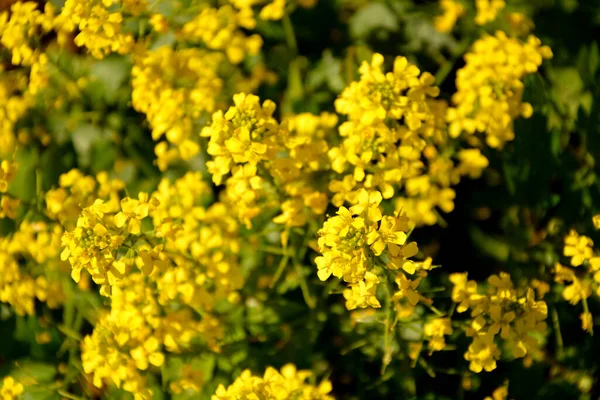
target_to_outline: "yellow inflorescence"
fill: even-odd
[[[256,376],[252,375],[251,371],[246,370],[235,380],[233,384],[226,388],[222,385],[219,386],[216,392],[210,399],[215,400],[256,399],[272,400],[285,399],[314,400],[333,400],[333,398],[329,393],[333,387],[329,381],[323,381],[317,386],[305,383],[312,375],[311,371],[297,370],[295,366],[291,364],[287,364],[278,371],[271,367],[267,368],[263,377]]]
[[[588,237],[583,235],[579,235],[575,230],[571,230],[564,240],[563,256],[570,258],[570,263],[573,268],[567,267],[557,262],[554,269],[554,280],[562,286],[562,297],[572,305],[583,303],[583,311],[580,316],[582,329],[593,334],[593,316],[588,308],[587,299],[595,293],[596,296],[600,296],[600,255],[594,247],[594,242]]]
[[[475,4],[477,12],[477,14],[475,18],[475,22],[480,25],[484,25],[493,22],[496,18],[499,12],[505,8],[506,4],[505,0],[475,0]]]
[[[208,52],[198,49],[190,49],[174,50],[168,47],[161,47],[155,50],[151,50],[137,57],[132,72],[132,98],[133,106],[139,111],[145,113],[152,129],[152,137],[156,142],[164,135],[168,142],[162,142],[157,145],[155,151],[158,158],[157,162],[160,170],[166,170],[172,162],[180,159],[189,160],[201,150],[195,138],[198,127],[197,122],[202,116],[214,111],[220,99],[223,83],[218,74],[218,69],[223,59],[222,54]]]
[[[361,189],[357,195],[357,204],[348,209],[342,206],[338,211],[337,215],[328,219],[319,233],[319,249],[323,256],[315,258],[315,262],[319,270],[318,275],[321,280],[326,280],[332,275],[343,280],[349,284],[349,288],[343,292],[346,299],[346,307],[350,310],[360,307],[381,307],[375,293],[379,282],[377,275],[378,269],[385,268],[392,271],[403,270],[411,274],[415,272],[415,264],[407,259],[417,254],[417,247],[415,242],[407,243],[408,220],[404,215],[383,216],[379,208],[383,196],[377,191],[371,192]]]
[[[536,72],[544,59],[552,58],[552,53],[549,47],[541,45],[541,41],[532,35],[524,42],[499,31],[493,36],[487,36],[477,41],[470,52],[465,55],[466,65],[458,71],[456,81],[457,91],[452,97],[453,106],[447,110],[447,120],[449,124],[449,134],[453,137],[457,137],[464,133],[471,136],[477,132],[485,133],[487,145],[494,148],[502,148],[505,143],[514,139],[513,122],[518,117],[529,118],[533,112],[532,106],[522,101],[524,86],[523,79],[526,75]]]
[[[466,334],[474,339],[464,357],[471,363],[469,367],[473,372],[490,371],[494,370],[501,355],[500,349],[495,340],[499,336],[515,358],[530,357],[538,357],[540,353],[539,349],[541,344],[534,334],[544,334],[546,327],[545,320],[549,309],[543,300],[536,299],[533,289],[529,288],[523,293],[514,287],[509,274],[492,275],[488,280],[488,289],[486,294],[480,293],[476,282],[467,280],[467,273],[456,273],[450,275],[450,280],[453,284],[452,299],[458,305],[456,310],[460,313],[471,310],[471,320],[466,330]]]
[[[591,239],[572,230],[564,239],[564,265],[557,261],[548,280],[514,281],[503,271],[481,283],[468,279],[467,273],[450,273],[451,288],[432,288],[427,278],[436,267],[429,255],[437,252],[410,237],[415,228],[445,223],[442,215],[455,209],[456,187],[463,179],[495,178],[498,171],[487,170],[494,153],[515,138],[514,120],[534,114],[532,105],[523,101],[526,76],[536,73],[553,52],[532,34],[533,22],[522,13],[503,13],[504,0],[475,0],[476,25],[506,25],[508,29],[476,39],[456,75],[456,92],[444,99],[435,83],[444,80],[420,69],[403,56],[387,61],[379,52],[362,58],[357,79],[339,91],[330,111],[317,114],[299,111],[287,97],[281,104],[255,95],[263,83],[278,79],[267,67],[264,49],[272,45],[255,31],[285,36],[302,87],[306,59],[299,54],[289,15],[296,7],[312,8],[317,0],[256,0],[192,1],[189,6],[142,0],[66,0],[62,6],[17,1],[0,13],[0,42],[5,60],[0,66],[0,219],[8,218],[9,233],[0,237],[0,299],[13,314],[30,318],[44,329],[34,334],[37,346],[52,344],[54,332],[69,336],[69,358],[79,347],[83,374],[103,395],[116,387],[140,399],[156,398],[158,387],[173,394],[198,395],[212,371],[238,371],[249,366],[226,365],[218,356],[231,344],[267,340],[251,330],[252,317],[241,313],[270,304],[268,290],[281,278],[290,287],[297,284],[309,308],[322,304],[323,299],[312,299],[305,274],[333,285],[343,281],[343,290],[332,290],[352,313],[351,323],[385,313],[384,368],[400,346],[415,364],[426,343],[429,354],[449,349],[459,333],[470,338],[463,367],[475,373],[495,370],[504,350],[513,358],[524,358],[525,365],[542,358],[548,308],[544,299],[553,278],[566,302],[582,305],[581,327],[593,333],[594,319],[586,300],[600,293],[600,258]],[[128,66],[123,89],[128,109],[155,147],[146,182],[135,187],[125,167],[88,176],[85,172],[102,169],[65,156],[57,183],[45,182],[43,157],[28,158],[30,151],[50,148],[59,152],[72,142],[78,158],[89,137],[68,137],[80,120],[96,124],[107,115],[66,104],[75,98],[78,106],[99,100],[84,91],[89,79],[70,79],[61,68],[61,52],[73,55],[75,69],[100,71],[118,57]],[[278,370],[269,366],[261,378],[247,369],[229,386],[219,385],[211,400],[278,399],[332,400],[332,384],[288,363]],[[85,334],[71,332],[69,310],[54,331],[46,330],[52,309],[69,306],[70,296],[77,297],[77,314],[100,298],[104,305],[84,315],[92,326]],[[461,17],[474,9],[457,0],[440,0],[441,13],[433,22],[436,31],[450,34]],[[66,121],[44,116],[67,133],[59,139],[32,123],[44,102],[51,103],[44,113],[69,105],[76,116]],[[446,290],[458,315],[470,311],[463,321],[434,307],[433,292]],[[14,195],[16,174],[31,174],[36,197],[21,199]],[[0,398],[14,399],[24,393],[24,386],[8,375],[0,389]],[[98,135],[113,145],[130,142],[112,123]],[[395,334],[396,325],[406,323],[416,329],[410,340]],[[507,383],[493,392],[493,400],[508,397]],[[195,356],[209,359],[202,369],[193,363]],[[123,167],[121,147],[113,155]],[[93,162],[105,162],[98,154],[92,153]],[[276,22],[282,31],[267,29]],[[49,91],[59,81],[58,94]],[[593,225],[600,228],[600,214]]]
[[[22,395],[24,391],[24,387],[21,383],[17,382],[14,378],[10,376],[4,377],[2,386],[0,389],[0,396],[5,400],[14,400],[18,398]]]
[[[457,21],[461,16],[465,14],[465,8],[460,2],[453,0],[440,0],[440,7],[442,8],[443,14],[435,18],[434,24],[437,31],[445,33],[451,32],[455,25]]]

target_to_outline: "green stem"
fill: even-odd
[[[458,48],[454,55],[446,64],[442,65],[435,75],[435,82],[436,86],[441,86],[444,82],[452,70],[457,61],[461,58],[467,49],[470,45],[470,39],[466,38],[460,43]]]
[[[295,56],[298,52],[297,41],[291,20],[286,12],[282,20],[283,26],[287,44],[290,49]]]
[[[309,308],[314,309],[316,305],[314,300],[313,300],[308,287],[307,282],[302,270],[302,265],[296,262],[295,267],[296,273],[300,281],[300,285],[303,296],[305,301]]]
[[[584,311],[587,315],[589,312],[589,306],[588,308],[587,298],[583,297],[582,296],[582,300]],[[590,335],[593,336],[593,322],[592,320],[592,324],[590,327]]]
[[[289,259],[289,255],[285,255],[281,260],[279,264],[278,268],[271,282],[270,287],[270,288],[274,288],[276,284],[280,278],[285,268],[288,264]]]
[[[555,333],[557,350],[557,354],[558,360],[562,358],[564,348],[559,319],[558,313],[554,307],[552,310],[552,320]]]

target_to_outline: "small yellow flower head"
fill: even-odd
[[[370,272],[366,272],[363,280],[350,284],[348,289],[344,290],[343,295],[346,300],[346,309],[351,310],[358,308],[368,308],[366,307],[380,308],[381,306],[376,297],[377,284],[379,284],[379,280],[376,275]]]
[[[12,198],[8,195],[0,195],[0,219],[3,218],[16,219],[18,210],[22,200]]]
[[[586,261],[590,259],[593,255],[593,241],[589,238],[585,236],[580,236],[575,230],[571,230],[564,240],[565,245],[564,246],[563,254],[568,257],[571,257],[571,265],[575,267],[582,265]]]
[[[479,25],[484,25],[494,21],[500,11],[501,11],[505,8],[506,4],[505,0],[475,0],[476,10],[477,8],[477,14],[475,18],[475,22]]]
[[[594,326],[593,315],[589,312],[585,312],[580,315],[582,329],[585,331],[589,332],[593,332],[593,324]]]
[[[223,59],[222,54],[193,48],[177,50],[164,46],[154,50],[150,50],[135,58],[135,64],[132,70],[132,103],[135,109],[146,114],[152,130],[152,137],[156,142],[164,135],[169,143],[159,143],[155,150],[158,157],[157,163],[160,169],[164,170],[177,159],[189,160],[201,150],[196,140],[196,133],[200,128],[194,124],[197,120],[216,109],[218,96],[222,93],[223,82],[218,75],[218,69]]]
[[[126,54],[132,51],[135,43],[132,34],[123,33],[123,15],[121,11],[129,11],[124,8],[135,3],[145,3],[132,0],[123,1],[123,10],[112,10],[113,1],[95,0],[66,0],[60,14],[57,18],[55,23],[61,31],[72,32],[78,28],[79,32],[75,38],[75,45],[87,48],[91,55],[96,58],[102,58],[111,53],[116,52],[120,54]],[[134,7],[130,12],[135,10],[140,7]],[[142,9],[146,7],[142,5]]]
[[[203,129],[201,135],[210,138],[207,152],[214,157],[212,161],[207,162],[208,169],[217,185],[221,184],[224,176],[230,173],[235,165],[247,163],[253,166],[264,160],[274,159],[280,146],[278,142],[279,124],[272,116],[275,110],[275,104],[268,100],[260,105],[258,96],[241,93],[234,96],[234,105],[225,113],[218,111],[212,115],[212,123]]]
[[[467,352],[465,354],[465,359],[470,362],[469,369],[475,373],[479,373],[483,370],[490,372],[496,368],[496,362],[500,357],[500,351],[494,342],[494,336],[490,334],[484,334],[475,336],[473,342],[469,347]]]
[[[534,28],[534,24],[532,20],[523,13],[516,12],[506,13],[506,19],[510,25],[513,31],[516,35],[521,36],[525,36],[531,32]]]
[[[361,77],[360,81],[351,83],[334,103],[338,113],[345,114],[352,120],[359,122],[363,125],[370,125],[383,121],[387,117],[395,119],[404,118],[405,124],[411,129],[418,129],[424,121],[430,118],[425,111],[427,110],[426,97],[436,97],[439,93],[439,89],[433,85],[434,79],[432,75],[427,72],[423,73],[415,66],[410,64],[405,57],[397,57],[394,62],[393,72],[387,73],[383,72],[384,57],[380,54],[374,54],[371,63],[363,62],[359,70]]]
[[[446,346],[444,336],[452,334],[453,330],[451,324],[451,320],[448,318],[437,318],[428,322],[424,326],[424,335],[429,341],[428,346],[431,353],[435,351],[439,351],[443,350]]]
[[[54,18],[55,9],[49,2],[43,11],[38,9],[38,4],[32,1],[22,2],[18,1],[13,3],[10,8],[10,13],[7,11],[0,13],[0,43],[12,53],[11,63],[14,65],[32,66],[37,62],[42,54],[41,50],[35,48],[36,40],[40,40],[43,35],[51,31]]]
[[[466,274],[451,274],[450,279],[455,284],[452,294],[452,301],[459,303],[457,311],[463,312],[471,308],[471,316],[470,327],[466,329],[467,335],[473,337],[473,342],[465,355],[465,359],[471,362],[470,369],[477,374],[483,370],[490,371],[496,368],[496,362],[501,354],[494,340],[498,336],[502,339],[515,358],[521,358],[527,355],[536,356],[540,353],[540,343],[529,334],[534,333],[544,334],[546,327],[545,321],[549,309],[544,301],[536,300],[533,288],[527,288],[525,292],[517,290],[513,285],[509,275],[505,273],[491,276],[488,280],[488,294],[482,294],[477,291],[477,284],[473,281],[468,281]]]
[[[600,229],[600,214],[598,214],[593,217],[593,222],[595,229]]]
[[[60,258],[64,261],[68,260],[72,267],[72,277],[77,283],[80,279],[82,269],[86,269],[97,284],[102,285],[101,294],[110,295],[110,287],[123,277],[127,269],[127,263],[122,260],[118,263],[117,252],[126,239],[127,232],[124,226],[120,228],[116,225],[109,205],[100,200],[96,200],[94,204],[84,209],[77,222],[77,226],[74,230],[64,233],[62,240],[64,248]],[[137,224],[133,223],[134,229]]]
[[[452,97],[453,107],[448,109],[446,117],[449,124],[449,135],[456,138],[464,132],[469,135],[479,132],[485,132],[487,144],[494,148],[501,148],[505,143],[514,139],[513,120],[521,116],[527,118],[532,115],[533,110],[530,104],[522,102],[524,86],[522,81],[524,76],[536,72],[544,59],[552,58],[552,51],[546,46],[542,46],[540,40],[530,35],[525,42],[507,36],[504,32],[499,31],[493,36],[486,36],[474,43],[471,51],[465,55],[466,65],[458,71],[456,81],[457,91]]]
[[[563,289],[563,298],[568,301],[573,305],[578,304],[582,299],[586,299],[591,295],[592,291],[589,282],[581,279],[576,275],[574,270],[570,268],[562,266],[561,264],[557,263],[555,267],[555,282],[563,284],[568,283],[570,284]]]
[[[59,255],[61,230],[59,226],[38,222],[33,223],[22,222],[19,226],[17,231],[10,236],[0,238],[0,301],[10,304],[18,315],[34,315],[36,299],[47,304],[51,308],[56,308],[63,304],[65,300],[61,276],[64,272],[64,267],[58,260]]]
[[[5,400],[16,400],[20,395],[24,393],[24,387],[21,383],[17,382],[14,378],[10,376],[4,377],[2,386],[0,389],[0,397]]]
[[[482,172],[489,164],[488,159],[483,155],[479,149],[463,149],[459,151],[458,156],[460,163],[458,169],[462,175],[469,175],[470,177],[475,179],[481,177]]]
[[[150,19],[150,23],[155,31],[160,33],[164,33],[168,32],[169,28],[169,25],[167,20],[163,15],[159,14],[153,14],[151,18]]]
[[[323,381],[317,386],[305,383],[312,375],[311,371],[297,370],[293,364],[287,364],[278,371],[272,367],[268,367],[265,372],[263,377],[255,376],[248,370],[243,371],[239,377],[228,387],[221,385],[217,388],[216,392],[211,398],[211,400],[256,399],[275,400],[280,399],[333,400],[335,398],[328,394],[332,391],[332,384],[328,381]]]
[[[262,46],[262,38],[258,35],[247,36],[239,27],[253,28],[253,26],[243,26],[246,25],[252,25],[252,22],[244,24],[245,15],[243,11],[238,13],[234,8],[229,5],[225,5],[218,8],[206,7],[193,19],[184,25],[178,35],[181,41],[196,43],[201,43],[209,49],[223,51],[232,64],[238,64],[243,61],[246,55],[257,55]]]
[[[438,32],[447,33],[451,32],[455,25],[457,21],[465,12],[465,7],[459,2],[455,0],[440,0],[440,6],[443,10],[443,14],[435,18],[434,23],[435,28]]]
[[[263,7],[259,14],[259,17],[264,20],[278,20],[282,19],[285,13],[286,0],[272,0],[271,2]]]
[[[403,270],[411,274],[415,273],[416,264],[408,259],[416,254],[418,250],[415,242],[407,243],[408,219],[403,215],[383,216],[379,207],[382,197],[381,193],[376,191],[369,192],[361,188],[357,194],[356,204],[349,209],[340,206],[336,216],[328,218],[319,232],[318,247],[322,255],[315,259],[318,269],[318,275],[321,280],[326,280],[332,275],[350,284],[350,288],[344,291],[347,309],[370,306],[377,307],[381,306],[376,298],[376,290],[379,279],[374,272],[377,266],[382,266],[391,270]]]
[[[505,386],[501,386],[497,388],[493,391],[492,396],[487,396],[483,399],[486,400],[506,400],[508,397],[508,388],[505,384]]]

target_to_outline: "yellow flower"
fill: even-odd
[[[477,14],[475,18],[475,22],[480,25],[484,25],[488,23],[493,22],[496,18],[499,12],[505,8],[506,4],[505,0],[475,0],[476,10],[477,8]]]
[[[435,18],[434,23],[435,29],[440,32],[445,33],[451,32],[457,21],[465,12],[465,7],[460,3],[454,0],[440,0],[440,5],[443,11],[443,14]]]
[[[162,46],[157,49],[144,52],[134,58],[135,63],[132,69],[132,104],[135,109],[146,114],[152,130],[152,138],[157,142],[164,134],[168,143],[159,143],[155,149],[160,170],[164,170],[177,159],[190,160],[200,151],[199,144],[195,142],[196,133],[200,128],[195,124],[202,116],[206,117],[208,113],[214,112],[217,106],[217,99],[220,95],[224,84],[217,72],[223,60],[222,54],[194,48],[177,50]]]
[[[228,5],[224,5],[218,8],[203,7],[199,14],[190,21],[186,23],[178,34],[180,41],[187,42],[198,42],[210,49],[223,51],[231,63],[238,64],[244,59],[246,55],[255,55],[259,52],[262,45],[262,38],[258,35],[246,36],[242,29],[244,16],[243,12],[237,13],[235,9]],[[253,28],[253,26],[245,26],[248,28]]]
[[[582,329],[588,332],[593,332],[593,327],[594,323],[592,314],[588,312],[583,312],[580,316],[582,327]]]
[[[465,354],[465,359],[470,362],[469,369],[477,374],[483,370],[489,372],[496,369],[496,362],[500,357],[500,351],[494,342],[494,336],[490,334],[482,334],[474,337],[473,343],[469,346],[468,350]]]
[[[66,0],[60,14],[55,21],[58,29],[67,32],[79,31],[74,40],[75,44],[80,47],[86,47],[94,58],[102,58],[114,51],[120,54],[126,54],[132,51],[134,46],[134,39],[132,35],[123,33],[123,14],[119,11],[108,10],[113,3],[100,0]]]
[[[579,236],[575,230],[571,230],[564,240],[564,249],[563,254],[568,257],[571,257],[571,265],[575,267],[582,265],[584,261],[589,260],[593,255],[593,249],[592,251],[593,242],[591,239],[585,236]]]
[[[426,323],[423,328],[424,335],[429,341],[428,346],[431,353],[435,351],[439,351],[443,350],[446,346],[444,336],[452,334],[453,330],[451,324],[451,320],[448,318],[437,318]]]
[[[156,31],[160,33],[164,33],[168,32],[169,28],[169,26],[168,22],[164,16],[160,14],[153,14],[150,19],[150,23],[154,29]]]
[[[305,382],[313,376],[311,371],[297,370],[293,364],[286,364],[278,371],[269,366],[262,377],[252,375],[250,370],[243,371],[239,377],[228,387],[221,385],[217,388],[216,392],[210,400],[258,399],[273,400],[278,399],[290,399],[333,400],[334,398],[329,394],[333,388],[329,381],[323,381],[317,386]]]
[[[12,400],[17,399],[20,395],[24,393],[24,388],[22,384],[18,382],[16,382],[14,378],[10,376],[6,376],[3,380],[3,384],[0,390],[0,397],[5,400]]]
[[[464,133],[472,135],[478,132],[485,133],[487,144],[494,148],[501,148],[505,143],[514,139],[513,120],[521,116],[527,118],[532,115],[533,110],[530,104],[522,102],[524,86],[523,79],[526,75],[536,72],[544,59],[552,58],[552,51],[546,46],[542,46],[540,40],[531,35],[523,42],[516,38],[509,37],[503,32],[499,31],[493,36],[485,36],[474,43],[470,52],[464,56],[466,65],[457,72],[456,84],[457,92],[452,95],[453,106],[446,111],[450,137],[457,137]]]
[[[485,400],[506,400],[508,396],[508,390],[507,386],[500,386],[493,391],[492,396],[487,396],[483,399]]]
[[[593,217],[593,222],[595,229],[600,229],[600,214],[598,214]]]
[[[259,17],[264,20],[278,20],[282,19],[285,12],[286,0],[272,0],[270,3],[263,7],[260,12]]]
[[[376,297],[376,292],[379,281],[376,275],[370,272],[366,272],[363,280],[350,284],[348,289],[344,290],[343,295],[346,300],[346,307],[348,310],[352,310],[356,308],[363,308],[370,307],[377,308],[382,307]]]
[[[2,160],[0,164],[0,193],[6,192],[8,188],[8,183],[14,179],[17,169],[17,163],[13,161]]]

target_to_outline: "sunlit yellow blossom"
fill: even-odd
[[[451,324],[451,320],[448,318],[437,318],[433,320],[428,322],[424,326],[424,335],[429,341],[428,345],[430,352],[439,351],[443,350],[446,346],[444,336],[452,334],[453,330]]]
[[[589,332],[593,332],[593,327],[594,323],[592,314],[588,312],[585,312],[580,315],[582,329]]]
[[[592,245],[593,247],[593,242],[589,237],[577,235],[577,231],[571,230],[568,236],[564,240],[565,245],[564,246],[563,254],[568,257],[571,257],[571,265],[575,267],[580,266],[585,261],[591,258],[593,254]]]
[[[508,390],[507,386],[501,386],[497,388],[492,392],[492,396],[487,396],[483,399],[485,400],[506,400],[508,396]]]
[[[452,295],[452,300],[459,304],[457,311],[462,312],[471,309],[471,318],[470,325],[466,330],[467,335],[473,337],[473,341],[465,355],[465,359],[470,361],[470,368],[473,372],[490,371],[496,368],[496,362],[501,355],[495,340],[499,336],[510,350],[514,358],[522,358],[528,354],[537,355],[540,349],[540,342],[531,334],[544,332],[546,328],[545,320],[549,309],[543,300],[536,300],[533,289],[527,288],[524,292],[514,287],[510,277],[506,272],[498,275],[493,275],[488,278],[488,294],[478,293],[477,284],[473,281],[467,281],[467,274],[453,274],[449,277],[454,284]]]
[[[452,97],[453,108],[448,109],[447,119],[450,124],[448,133],[453,137],[457,137],[463,132],[469,135],[479,132],[485,133],[487,144],[495,148],[501,148],[505,143],[514,139],[513,120],[521,116],[527,118],[531,116],[533,111],[531,105],[522,101],[524,87],[523,80],[524,76],[536,72],[544,59],[552,58],[552,51],[546,46],[542,46],[540,40],[530,35],[525,42],[507,36],[504,32],[499,31],[493,36],[487,36],[475,42],[471,51],[464,56],[466,65],[458,71],[456,81],[457,91]]]
[[[246,36],[240,28],[242,25],[243,14],[239,13],[229,5],[225,5],[219,8],[214,8],[206,7],[193,19],[185,24],[180,32],[181,40],[196,42],[200,42],[210,49],[217,50],[223,50],[231,63],[237,64],[241,62],[247,54],[254,55],[258,53],[262,45],[262,38],[258,35]]]
[[[465,12],[465,8],[462,4],[455,0],[440,0],[440,5],[443,11],[443,14],[435,18],[434,22],[436,30],[444,33],[451,32],[457,21]]]
[[[0,398],[7,400],[16,400],[24,391],[24,387],[21,383],[17,382],[14,378],[10,376],[6,376],[3,380],[2,386],[0,389]]]
[[[132,104],[139,111],[145,113],[152,129],[152,137],[156,142],[164,135],[170,145],[160,143],[164,148],[157,146],[155,150],[158,157],[158,167],[164,171],[174,161],[180,159],[189,160],[201,150],[195,135],[200,128],[196,123],[200,117],[214,111],[224,83],[218,75],[218,68],[223,59],[222,54],[195,49],[174,50],[165,46],[154,50],[148,51],[137,57],[132,72]],[[169,151],[169,145],[173,147]]]
[[[79,32],[75,38],[75,45],[82,47],[86,47],[95,58],[102,58],[112,52],[123,54],[131,52],[134,45],[134,39],[131,34],[123,32],[123,14],[120,9],[116,11],[111,7],[114,3],[120,5],[121,0],[66,0],[60,14],[57,19],[57,24],[61,30],[72,32],[78,28]],[[129,2],[124,0],[123,6]]]
[[[221,385],[217,388],[216,392],[210,399],[215,400],[252,399],[276,400],[281,399],[290,399],[294,398],[306,400],[333,400],[334,398],[329,394],[333,388],[329,381],[323,381],[317,386],[305,382],[313,375],[311,371],[297,370],[295,366],[291,364],[286,364],[278,371],[271,367],[267,368],[263,377],[255,376],[248,370],[243,371],[239,377],[228,387]]]
[[[477,14],[475,18],[475,22],[480,25],[484,25],[494,21],[501,10],[503,10],[506,5],[505,0],[475,0],[475,5],[477,10]]]

